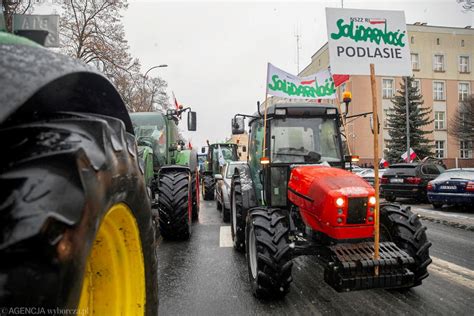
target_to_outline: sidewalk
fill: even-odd
[[[412,211],[419,214],[422,219],[450,226],[467,230],[474,231],[474,213],[468,213],[450,212],[439,210],[434,210],[412,205],[411,207]]]

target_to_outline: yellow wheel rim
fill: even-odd
[[[78,308],[82,311],[87,311],[88,315],[144,315],[146,294],[144,262],[139,231],[135,218],[127,205],[120,203],[110,208],[101,222],[88,259],[86,265],[80,301]]]

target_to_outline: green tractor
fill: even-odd
[[[220,173],[220,170],[224,163],[230,161],[238,161],[239,159],[237,151],[238,145],[231,143],[214,143],[210,145],[208,141],[208,145],[207,158],[204,167],[202,183],[202,194],[204,200],[214,200],[215,190],[215,180],[214,175]],[[202,147],[201,151],[203,154],[206,152],[206,148]]]
[[[158,288],[156,242],[150,205],[135,143],[133,126],[125,105],[112,83],[94,68],[90,67],[78,60],[50,51],[27,39],[0,32],[0,136],[2,140],[2,154],[0,158],[0,271],[0,303],[4,315],[11,309],[28,308],[37,312],[46,308],[76,310],[80,313],[99,315],[156,315],[158,311]]]
[[[137,142],[139,155],[142,161],[145,172],[145,179],[153,205],[158,209],[158,224],[161,235],[166,239],[186,239],[190,238],[192,220],[196,220],[199,215],[199,174],[196,150],[186,148],[185,142],[180,138],[177,125],[183,113],[188,110],[188,130],[196,131],[196,114],[188,108],[175,110],[170,108],[165,114],[161,112],[143,112],[130,114]]]

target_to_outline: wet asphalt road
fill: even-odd
[[[321,314],[340,315],[471,315],[474,308],[474,242],[474,232],[468,231],[428,222],[428,236],[433,243],[431,252],[434,262],[430,267],[430,275],[421,286],[404,292],[381,290],[372,290],[344,293],[338,293],[323,281],[323,270],[312,257],[298,257],[293,268],[293,281],[290,293],[281,301],[258,301],[250,292],[245,256],[235,251],[230,247],[220,247],[219,243],[221,226],[229,225],[222,222],[214,202],[202,201],[200,218],[199,222],[193,225],[193,234],[190,240],[186,242],[161,241],[158,248],[159,264],[159,315],[317,315]]]

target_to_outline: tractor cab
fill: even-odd
[[[287,189],[290,172],[290,168],[295,165],[325,165],[344,169],[344,151],[340,131],[340,123],[338,109],[333,105],[328,104],[289,103],[285,104],[277,104],[270,106],[267,110],[267,128],[265,144],[266,150],[264,155],[261,148],[264,142],[263,121],[258,114],[250,117],[249,150],[249,163],[252,179],[255,184],[256,197],[260,205],[267,204],[281,207],[287,205]],[[244,133],[243,118],[238,116],[233,120],[233,134]],[[264,190],[264,179],[268,179]]]

